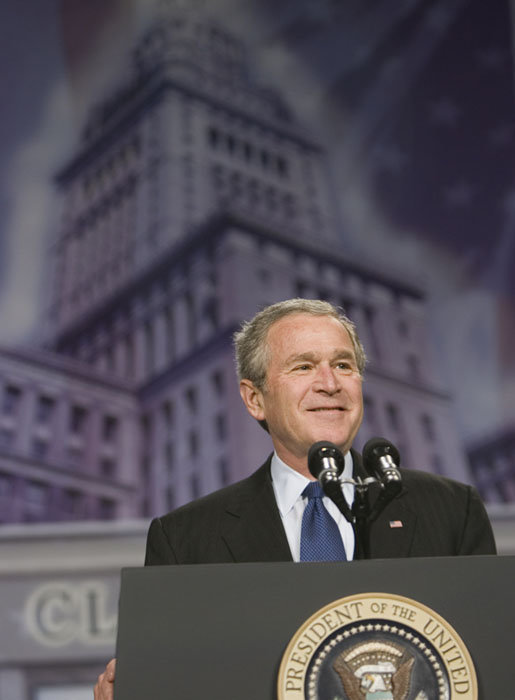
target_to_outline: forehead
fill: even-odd
[[[290,355],[297,352],[302,353],[311,351],[315,352],[325,349],[330,350],[332,354],[337,349],[354,351],[350,336],[346,328],[336,318],[329,316],[316,316],[304,313],[295,313],[282,318],[275,322],[270,328],[268,334],[268,346],[273,355]]]

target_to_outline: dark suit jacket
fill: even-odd
[[[186,505],[162,517],[153,520],[149,529],[145,565],[245,562],[293,561],[273,491],[269,460],[248,478]],[[486,554],[495,554],[495,542],[486,512],[475,489],[449,479],[411,470],[402,470],[403,490],[385,509],[370,528],[371,557],[376,558]],[[353,451],[354,473],[365,476],[360,455]]]

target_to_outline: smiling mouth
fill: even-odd
[[[311,412],[330,412],[339,411],[343,412],[345,409],[341,407],[336,406],[334,407],[327,407],[319,408],[307,409]]]

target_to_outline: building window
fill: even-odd
[[[174,317],[172,308],[168,307],[164,312],[165,332],[165,344],[166,342],[165,351],[167,360],[172,360],[175,356],[175,340]]]
[[[424,413],[420,418],[421,427],[424,438],[429,442],[433,442],[436,436],[435,431],[434,421],[432,417]]]
[[[108,479],[113,479],[116,474],[116,462],[113,458],[105,457],[100,460],[100,471],[102,476]]]
[[[208,141],[209,145],[213,148],[216,148],[218,144],[219,138],[219,133],[216,127],[210,127],[208,130]]]
[[[36,414],[36,421],[41,424],[48,424],[51,422],[55,407],[55,401],[53,398],[46,396],[40,396],[37,403]]]
[[[381,356],[381,345],[378,339],[378,335],[376,326],[377,324],[377,316],[376,311],[372,307],[366,306],[364,309],[364,317],[368,332],[368,336],[370,341],[372,354],[376,360],[379,360]]]
[[[185,397],[187,406],[191,414],[196,414],[198,405],[197,398],[197,392],[195,387],[191,386],[185,391]]]
[[[219,397],[223,396],[225,392],[225,380],[223,372],[220,370],[215,370],[211,376],[211,380],[215,395]]]
[[[295,296],[301,298],[308,298],[309,294],[308,293],[308,287],[307,283],[302,280],[296,280],[295,285]]]
[[[243,151],[244,159],[248,162],[252,161],[254,151],[253,146],[249,142],[245,141],[243,145]]]
[[[401,339],[406,340],[409,338],[410,334],[410,326],[406,319],[400,319],[398,322],[397,327],[399,335]]]
[[[77,405],[73,405],[71,409],[70,419],[70,423],[69,428],[71,433],[78,435],[83,433],[85,429],[88,416],[87,410],[82,406]]]
[[[196,343],[197,327],[197,322],[194,302],[191,293],[187,292],[184,296],[184,302],[187,326],[187,332],[189,345],[192,346]]]
[[[256,275],[261,285],[266,286],[272,284],[272,276],[271,272],[268,268],[262,267],[258,267],[256,270]]]
[[[294,197],[290,194],[285,194],[283,197],[283,205],[284,213],[287,218],[291,220],[297,216],[297,212],[296,201]]]
[[[165,460],[166,468],[169,473],[173,471],[175,462],[174,445],[171,441],[165,444],[164,451],[164,456]]]
[[[191,498],[195,499],[199,498],[201,494],[200,489],[200,482],[198,474],[191,474],[190,479],[190,486]]]
[[[281,177],[287,178],[288,176],[288,163],[282,156],[278,156],[276,161],[277,169],[278,172]]]
[[[10,385],[5,387],[3,399],[3,413],[7,415],[12,415],[16,414],[19,409],[19,405],[21,397],[21,390],[17,387]]]
[[[13,430],[6,428],[2,427],[0,430],[0,450],[12,450],[14,443],[14,435]]]
[[[61,496],[61,509],[63,514],[77,518],[82,514],[82,496],[81,492],[75,489],[63,489]]]
[[[229,467],[228,460],[224,457],[220,457],[217,462],[217,468],[219,479],[221,485],[227,485],[230,480]]]
[[[227,434],[227,429],[226,416],[222,413],[220,413],[215,416],[214,420],[215,426],[215,434],[218,441],[225,441]]]
[[[141,471],[142,475],[145,480],[150,477],[151,471],[151,461],[149,457],[146,456],[142,459],[141,464]]]
[[[204,317],[208,324],[211,331],[215,331],[219,326],[219,322],[218,303],[216,297],[213,296],[206,300],[204,304],[203,313]]]
[[[125,353],[125,376],[129,378],[133,378],[134,368],[134,349],[133,340],[131,335],[126,335],[124,339]]]
[[[355,309],[355,305],[347,298],[341,298],[340,301],[340,305],[343,310],[345,315],[350,319],[352,318],[353,312]]]
[[[155,352],[154,341],[153,328],[151,322],[147,321],[144,325],[145,351],[145,361],[146,371],[149,375],[154,371],[155,367]]]
[[[392,430],[396,432],[400,432],[400,420],[398,407],[391,403],[386,404],[386,414],[388,423],[388,427]]]
[[[103,417],[102,432],[102,438],[104,442],[111,443],[115,441],[117,437],[119,424],[118,420],[115,416],[107,415]]]
[[[149,450],[153,435],[153,425],[151,413],[147,413],[142,416],[141,423],[142,434],[144,443],[144,450]]]
[[[420,368],[420,362],[418,357],[413,354],[409,354],[406,358],[407,367],[410,379],[415,382],[420,381],[421,377]]]
[[[113,346],[109,344],[105,350],[105,358],[106,368],[108,372],[114,372],[116,371],[114,350]]]
[[[171,400],[167,400],[163,402],[161,410],[163,421],[164,427],[167,429],[172,429],[174,424],[174,406]]]
[[[13,488],[13,479],[12,475],[4,473],[0,473],[0,498],[4,499],[12,496]]]
[[[503,497],[503,501],[507,502],[511,502],[515,501],[515,479],[512,477],[507,477],[500,483],[500,489],[502,493]]]
[[[25,499],[27,503],[36,506],[40,509],[44,509],[47,504],[48,496],[48,486],[42,482],[30,481],[25,484]]]
[[[99,519],[104,520],[111,520],[115,518],[116,512],[116,503],[113,499],[105,498],[101,498],[99,501],[99,508],[98,513]]]
[[[375,428],[377,421],[375,406],[373,399],[370,396],[364,395],[363,399],[364,409],[364,422],[371,428]]]
[[[38,460],[44,460],[47,458],[49,450],[49,445],[48,441],[37,437],[33,439],[31,451],[34,458]]]
[[[195,430],[191,430],[188,435],[188,441],[189,453],[190,457],[195,458],[198,454],[199,448],[199,444],[198,435]]]
[[[67,452],[67,458],[68,466],[73,469],[81,467],[84,459],[84,453],[81,447],[74,446],[69,448]]]

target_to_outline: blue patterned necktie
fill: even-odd
[[[317,480],[309,483],[301,494],[308,498],[302,519],[300,555],[300,561],[346,561],[347,559],[342,537],[336,522],[327,510],[322,500],[324,494],[321,486]]]

